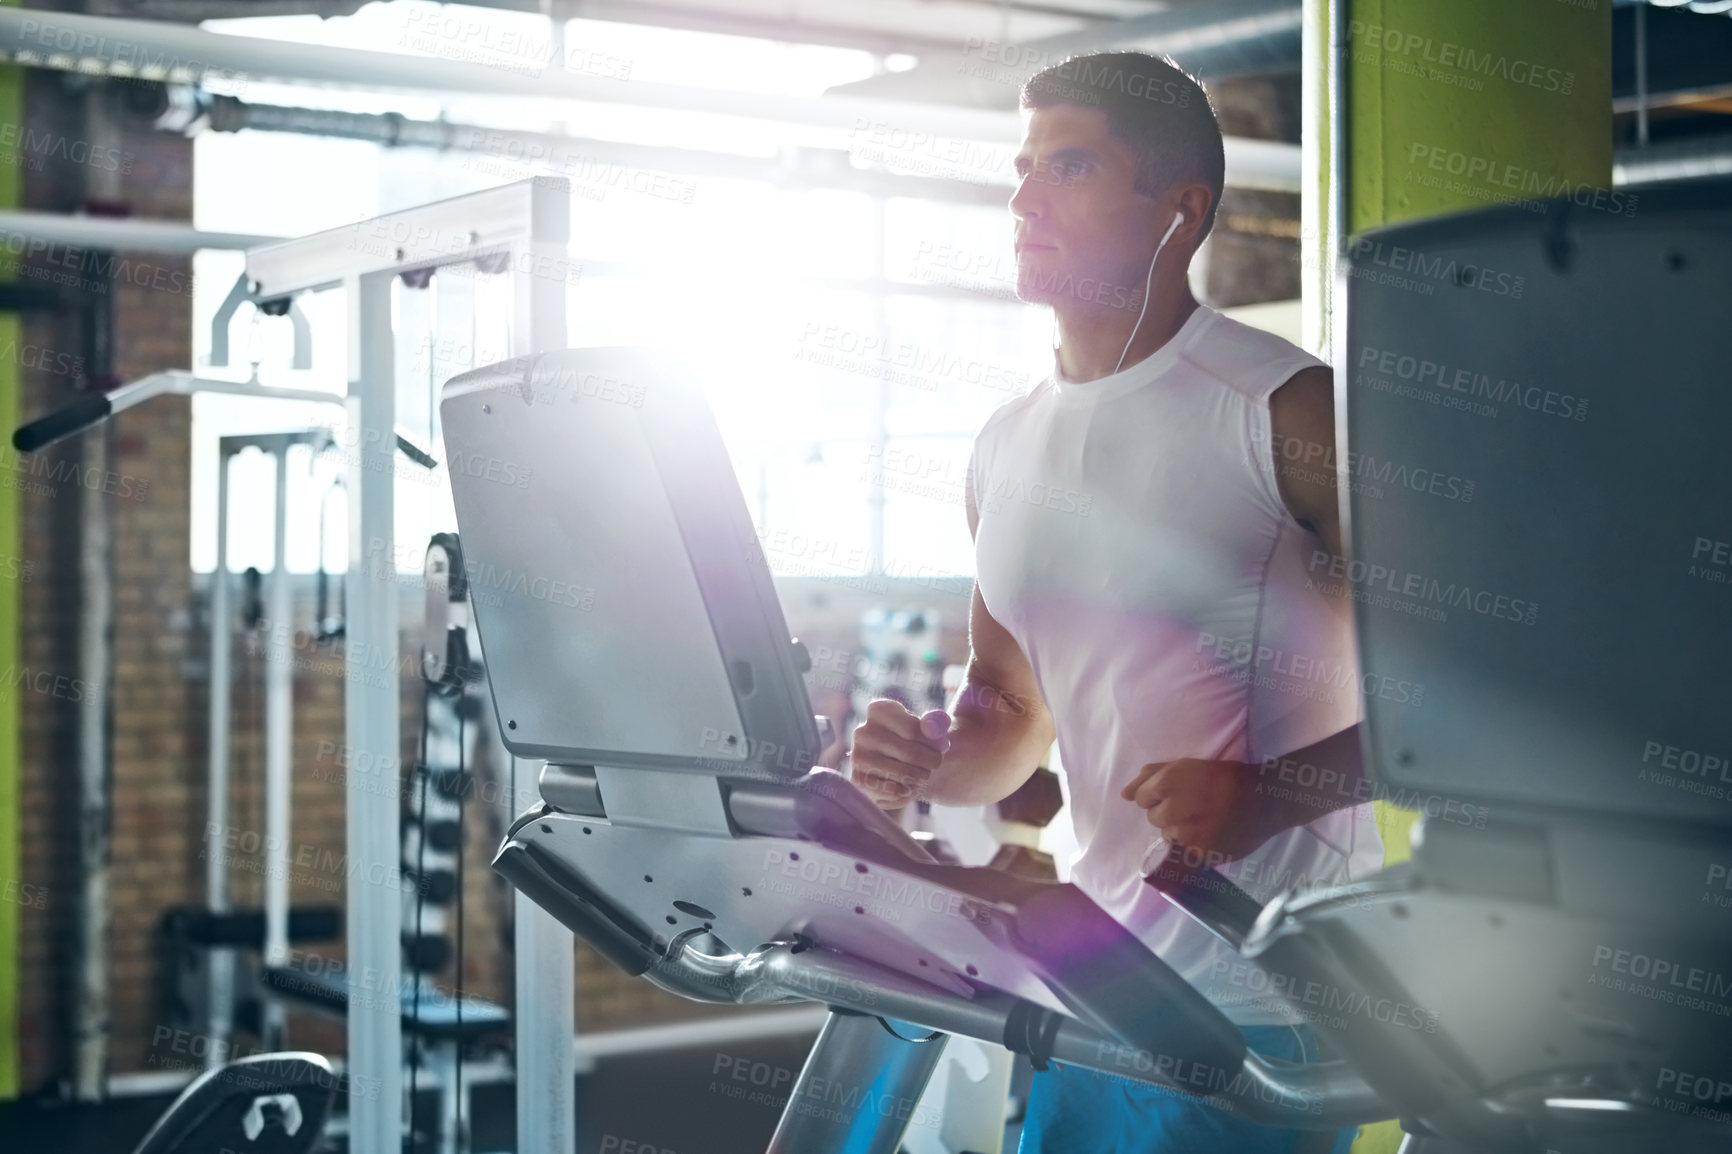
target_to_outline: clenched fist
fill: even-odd
[[[897,809],[920,795],[932,773],[938,769],[949,746],[950,717],[939,709],[917,717],[907,707],[891,699],[877,699],[868,704],[865,721],[854,729],[851,780],[882,808]]]
[[[1256,765],[1227,760],[1188,758],[1144,765],[1137,776],[1120,792],[1122,797],[1147,810],[1147,820],[1171,843],[1228,861],[1240,859],[1258,848],[1281,827],[1272,821],[1258,785]]]

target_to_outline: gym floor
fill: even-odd
[[[761,1154],[775,1128],[785,1094],[759,1093],[749,1080],[717,1080],[718,1050],[708,1046],[608,1058],[576,1083],[578,1150],[640,1150],[647,1154]],[[133,1148],[172,1101],[173,1093],[159,1096],[119,1098],[93,1107],[35,1098],[0,1104],[0,1147],[8,1152],[121,1151]],[[478,1153],[515,1150],[514,1084],[502,1082],[476,1086],[472,1095],[472,1148]],[[798,1035],[729,1045],[726,1056],[734,1063],[762,1063],[785,1089],[799,1069],[814,1037]],[[404,1154],[431,1154],[435,1147],[428,1132],[433,1123],[434,1095],[419,1093],[419,1142]],[[346,1154],[347,1143],[337,1137],[323,1148],[326,1154]]]

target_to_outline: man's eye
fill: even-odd
[[[1044,182],[1052,184],[1066,184],[1078,179],[1089,171],[1087,162],[1079,160],[1063,160],[1042,165],[1039,175]]]

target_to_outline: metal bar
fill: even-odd
[[[1213,0],[1206,4],[1164,5],[1154,13],[1112,20],[1035,39],[997,37],[1009,44],[993,44],[987,53],[972,57],[968,48],[935,55],[906,71],[878,75],[838,87],[840,93],[976,105],[1002,100],[1013,106],[1018,84],[1042,68],[1058,64],[1069,56],[1114,49],[1145,49],[1175,58],[1186,70],[1207,80],[1257,72],[1267,73],[1290,71],[1299,52],[1300,12],[1289,0]]]
[[[349,1062],[365,1091],[351,1094],[352,1149],[375,1154],[399,1150],[403,1130],[402,1045],[399,1000],[402,964],[400,938],[402,915],[397,891],[365,880],[392,876],[400,853],[397,766],[400,753],[396,667],[399,609],[393,545],[395,389],[390,275],[356,273],[347,277],[350,427],[355,432],[346,470],[350,516],[347,593],[346,672],[346,835],[349,870],[346,916],[349,973],[354,984],[347,1021]]]
[[[270,580],[265,647],[265,811],[266,817],[264,899],[265,931],[263,962],[269,968],[287,964],[291,811],[292,670],[289,640],[290,602],[286,553],[287,535],[288,444],[283,444],[275,451],[276,487],[274,498],[274,562]],[[269,1051],[284,1048],[285,1010],[280,997],[265,997],[264,1043]]]
[[[216,563],[212,573],[209,603],[209,696],[207,743],[206,905],[214,914],[228,913],[226,833],[229,817],[228,777],[231,731],[231,641],[228,569],[228,526],[230,491],[230,456],[218,449]],[[235,953],[230,947],[215,947],[207,954],[207,1070],[223,1063],[232,1026]]]
[[[827,1015],[822,1008],[804,1007],[795,1009],[759,1012],[630,1029],[591,1033],[574,1039],[574,1048],[579,1065],[586,1066],[601,1058],[805,1033],[815,1033],[823,1026]]]
[[[290,401],[304,401],[342,406],[345,402],[342,395],[330,392],[265,385],[255,382],[244,382],[198,377],[185,370],[164,370],[146,376],[107,393],[111,416],[161,395],[188,395],[207,392]]]
[[[867,960],[783,941],[744,955],[712,956],[690,946],[693,932],[676,939],[644,977],[670,992],[698,1001],[753,1004],[820,999],[830,1005],[869,1015],[888,1016],[946,1033],[1004,1045],[1012,1013],[1036,1015],[1035,1029],[1056,1026],[1050,1037],[1050,1056],[1067,1063],[1193,1094],[1202,1074],[1215,1102],[1256,1122],[1310,1130],[1328,1130],[1388,1117],[1391,1108],[1344,1061],[1298,1064],[1265,1059],[1248,1051],[1240,1067],[1230,1070],[1202,1070],[1189,1063],[1179,1081],[1172,1080],[1180,1065],[1175,1056],[1138,1050],[1076,1019],[1047,1012],[1002,992],[986,991],[967,999]]]
[[[1645,15],[1648,5],[1640,4],[1634,14],[1634,47],[1636,119],[1638,147],[1647,147],[1649,139],[1647,77],[1647,61]]]
[[[1008,159],[1001,172],[984,166],[970,179],[917,175],[852,166],[847,149],[807,147],[788,155],[764,157],[455,123],[447,120],[412,120],[393,114],[360,113],[249,103],[228,96],[213,99],[209,113],[213,131],[253,130],[366,140],[391,148],[419,148],[442,152],[470,152],[493,156],[503,171],[510,173],[514,164],[583,179],[583,172],[627,167],[700,177],[762,181],[779,187],[840,189],[867,194],[1003,207],[1016,184]],[[1298,145],[1226,136],[1226,186],[1291,190],[1299,187]]]
[[[279,238],[246,234],[203,231],[188,225],[171,221],[131,218],[119,218],[23,211],[0,212],[0,236],[21,236],[67,246],[122,251],[188,254],[204,249],[244,250]]]
[[[873,1016],[832,1011],[792,1088],[766,1154],[809,1154],[844,1151],[848,1154],[894,1154],[949,1038],[943,1034],[919,1040],[921,1031],[904,1023],[885,1023]],[[892,1028],[906,1028],[909,1036],[898,1036]]]
[[[1732,136],[1724,135],[1653,144],[1641,148],[1619,149],[1613,153],[1613,187],[1629,187],[1668,181],[1711,178],[1732,174]]]
[[[1330,67],[1329,40],[1326,34],[1330,0],[1302,0],[1301,124],[1318,126],[1325,131],[1308,133],[1302,146],[1300,192],[1300,345],[1315,355],[1328,349],[1326,310],[1331,279],[1323,265],[1323,255],[1332,251],[1328,245],[1329,226],[1326,178],[1333,139],[1326,116]]]
[[[220,34],[158,22],[22,9],[0,9],[0,56],[20,64],[95,75],[119,76],[194,84],[251,81],[326,85],[355,90],[400,92],[449,98],[464,95],[583,101],[725,115],[763,121],[849,129],[859,122],[885,121],[916,131],[980,140],[1014,140],[1020,133],[1019,114],[846,97],[805,98],[710,89],[566,71],[563,60],[548,62],[529,52],[493,65],[403,54],[281,42],[259,37]]]
[[[574,1033],[576,1028],[574,946],[571,933],[547,912],[519,892],[514,894],[515,924],[515,1024],[519,1070],[516,1107],[518,1150],[540,1154],[576,1154]],[[569,241],[569,197],[563,181],[531,185],[531,210],[527,227],[511,250],[513,298],[512,356],[561,348],[566,346],[566,252]]]
[[[108,966],[111,805],[110,739],[112,724],[113,536],[110,504],[104,485],[81,485],[80,516],[79,670],[86,690],[78,712],[80,881],[75,1017],[74,1094],[79,1101],[99,1101],[103,1095],[108,1062],[109,1014]],[[84,476],[105,474],[109,467],[113,427],[106,425],[97,435],[83,440],[81,465]]]
[[[451,265],[508,252],[519,238],[529,236],[538,206],[544,206],[553,187],[568,197],[569,183],[559,178],[527,180],[373,218],[247,251],[246,272],[253,282],[254,300],[272,300],[344,284],[352,277]]]

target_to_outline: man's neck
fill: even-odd
[[[1094,307],[1054,310],[1061,343],[1056,353],[1058,368],[1067,382],[1081,383],[1096,380],[1146,359],[1172,339],[1199,305],[1182,279],[1175,284],[1156,283],[1148,308],[1127,349],[1126,343],[1137,316],[1136,310]]]

